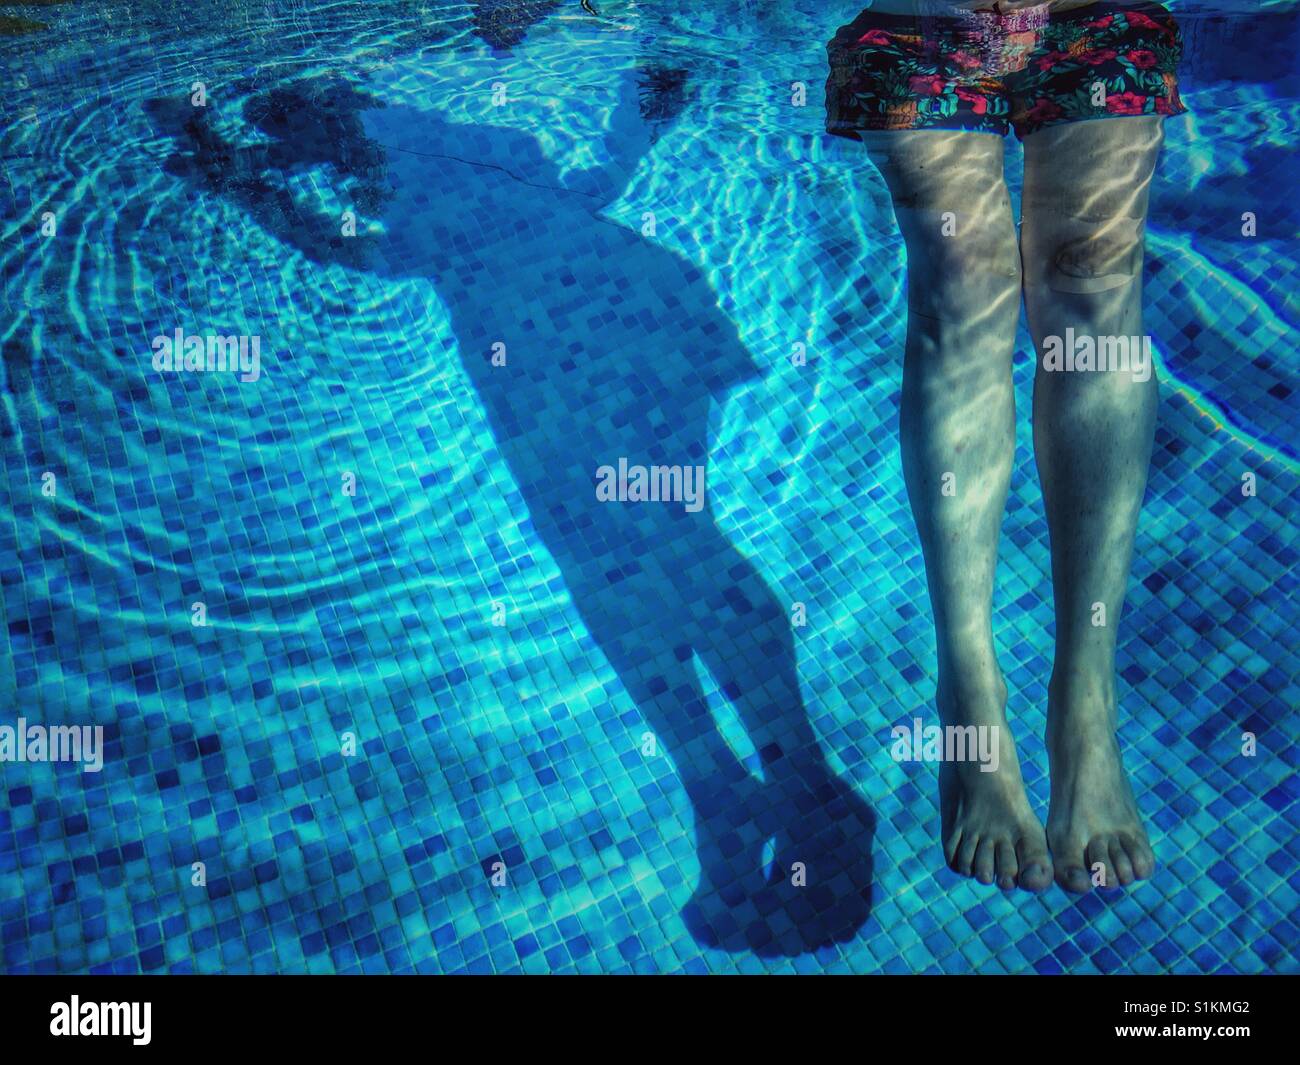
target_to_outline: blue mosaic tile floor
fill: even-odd
[[[1300,902],[1296,397],[1297,246],[1295,16],[1282,4],[1254,23],[1206,20],[1195,33],[1183,89],[1192,113],[1171,121],[1151,212],[1145,293],[1163,379],[1158,439],[1121,638],[1122,746],[1160,865],[1152,882],[1120,893],[1005,895],[942,868],[933,767],[892,761],[888,729],[929,711],[934,652],[921,560],[905,496],[894,429],[903,320],[901,253],[881,181],[854,149],[820,135],[824,41],[854,5],[805,2],[724,16],[693,5],[533,4],[357,4],[271,12],[199,0],[179,16],[165,4],[43,7],[43,35],[0,40],[16,85],[0,160],[4,290],[0,513],[0,718],[103,726],[105,766],[0,764],[0,969],[6,972],[1295,972]],[[997,634],[1031,800],[1045,814],[1044,702],[1052,634],[1044,522],[1027,432],[1032,359],[1023,333],[1016,371],[1022,421],[999,575]],[[595,504],[591,470],[622,455],[708,463],[710,507],[698,513]],[[154,372],[150,339],[177,329],[261,337],[261,379]],[[763,861],[808,854],[820,877],[805,890],[765,882]],[[198,81],[209,98],[201,121],[187,99]],[[1239,235],[1244,210],[1258,213],[1259,236]],[[794,81],[810,86],[808,107],[791,106]],[[349,207],[359,236],[337,235]]]

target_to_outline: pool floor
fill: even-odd
[[[1120,635],[1121,747],[1160,867],[1151,881],[1124,891],[1032,896],[982,887],[943,868],[934,766],[893,760],[890,728],[932,715],[935,651],[922,563],[901,474],[896,428],[903,331],[902,252],[882,182],[858,151],[821,133],[825,41],[853,7],[755,25],[677,3],[587,17],[574,6],[390,4],[188,6],[183,19],[165,5],[43,7],[44,37],[0,38],[0,55],[24,76],[5,125],[0,407],[0,720],[103,727],[103,771],[33,762],[0,764],[0,970],[7,972],[790,972],[1099,973],[1296,972],[1300,922],[1296,396],[1297,249],[1295,76],[1284,57],[1297,23],[1280,5],[1249,72],[1206,60],[1183,80],[1189,114],[1170,120],[1149,221],[1144,299],[1162,380],[1158,434]],[[1018,443],[998,573],[995,630],[1030,800],[1046,815],[1045,701],[1053,634],[1046,529],[1029,434],[1033,356],[1022,326],[1016,362]],[[708,505],[697,510],[599,503],[593,475],[618,459],[707,467]],[[155,370],[155,337],[182,334],[257,337],[256,375]],[[804,887],[775,874],[793,854],[809,868]]]

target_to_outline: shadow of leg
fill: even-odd
[[[763,780],[748,811],[765,847],[762,882],[737,902],[696,892],[695,916],[704,920],[725,949],[750,949],[762,955],[794,955],[850,939],[870,915],[875,818],[867,802],[829,769],[799,691],[794,644],[788,615],[756,569],[714,528],[714,541],[699,556],[710,560],[713,580],[699,605],[710,623],[698,632],[695,649],[740,717],[761,761]],[[694,594],[687,585],[681,589],[683,601],[692,603]]]

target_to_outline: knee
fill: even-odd
[[[943,319],[957,322],[978,319],[991,325],[1005,318],[1013,332],[1018,315],[1021,284],[1021,263],[1013,232],[1006,234],[969,234],[948,237],[930,236],[924,240],[908,240],[908,261],[909,303],[913,308]]]
[[[995,295],[1008,291],[1018,292],[1021,280],[1021,265],[1019,252],[1012,231],[1005,234],[979,234],[952,237],[942,241],[936,254],[943,275],[966,288],[985,288]]]
[[[1143,258],[1144,224],[1141,218],[1086,219],[1057,216],[1045,224],[1039,223],[1026,233],[1026,261],[1051,289],[1062,293],[1083,294],[1101,293],[1129,285],[1140,278]]]

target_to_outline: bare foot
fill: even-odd
[[[1105,696],[1071,699],[1054,686],[1049,697],[1048,737],[1051,795],[1047,828],[1058,883],[1069,891],[1083,893],[1095,885],[1114,889],[1150,877],[1154,869],[1155,859],[1126,773],[1123,769],[1113,723],[1116,715]]]
[[[1006,686],[999,680],[988,695],[982,698],[966,692],[961,698],[941,691],[938,701],[942,724],[996,727],[997,769],[985,772],[978,761],[942,761],[939,776],[942,841],[947,864],[952,870],[984,884],[996,883],[1005,891],[1017,886],[1037,893],[1052,883],[1053,871],[1043,827],[1029,807],[1014,743],[1005,718]]]

